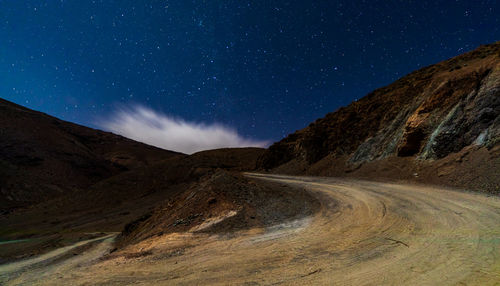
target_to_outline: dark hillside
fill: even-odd
[[[101,180],[125,171],[148,165],[158,161],[174,157],[180,157],[185,155],[174,152],[163,150],[116,135],[66,122],[39,112],[31,110],[4,100],[0,98],[0,209],[25,205],[38,202],[64,194],[71,193],[77,189],[83,189]]]

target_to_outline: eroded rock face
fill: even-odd
[[[500,42],[480,47],[476,50],[457,57],[414,72],[388,86],[376,90],[360,100],[329,114],[282,140],[272,145],[259,161],[260,166],[265,169],[272,169],[294,159],[313,164],[327,156],[340,157],[348,156],[350,163],[357,164],[394,156],[406,157],[411,156],[423,159],[435,159],[442,158],[473,144],[490,147],[498,144],[500,131]]]
[[[478,71],[463,74],[456,78],[451,78],[444,82],[428,96],[410,117],[406,123],[403,137],[399,144],[398,156],[412,156],[420,153],[423,158],[442,157],[460,150],[465,146],[470,145],[483,129],[491,124],[494,118],[483,120],[469,120],[465,117],[476,117],[481,111],[483,103],[494,100],[495,94],[491,93],[486,97],[480,89],[491,77],[492,69],[485,68]],[[438,82],[444,79],[438,78]]]

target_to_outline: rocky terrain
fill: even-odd
[[[266,184],[250,180],[240,175],[221,170],[206,176],[196,183],[191,185],[187,190],[167,200],[150,213],[127,225],[117,241],[117,247],[138,243],[149,238],[174,233],[188,232],[199,233],[230,233],[246,229],[261,228],[275,224],[313,214],[320,204],[305,192],[295,192],[289,188],[275,184]],[[295,202],[304,202],[299,205]]]
[[[434,187],[317,177],[302,177],[277,175],[247,174],[247,180],[224,172],[216,172],[171,202],[165,203],[149,215],[129,224],[119,236],[115,233],[100,233],[93,237],[24,260],[0,265],[0,284],[5,285],[235,285],[372,285],[497,285],[500,280],[500,258],[498,238],[500,234],[500,198],[469,192],[460,192]],[[252,201],[258,202],[257,208],[251,207]]]
[[[500,192],[500,62],[500,41],[494,44],[482,46],[473,51],[412,73],[387,86],[374,91],[363,98],[317,120],[305,128],[272,145],[260,159],[259,166],[263,169],[279,173],[402,179],[418,181],[425,183],[436,183],[492,192]]]
[[[189,284],[220,283],[221,275],[235,283],[248,282],[250,276],[265,284],[305,281],[327,284],[332,280],[363,283],[367,272],[384,284],[377,265],[388,265],[383,269],[395,285],[405,281],[421,281],[420,273],[427,273],[427,281],[437,281],[447,269],[446,263],[457,263],[449,283],[495,281],[499,263],[485,263],[487,258],[499,261],[497,244],[498,200],[492,193],[500,193],[500,46],[498,42],[412,73],[310,124],[267,149],[253,148],[218,149],[187,155],[152,147],[117,135],[69,123],[0,99],[0,284],[38,283],[45,286],[60,278],[61,284],[122,284],[131,282],[157,284]],[[457,187],[491,194],[482,195],[411,184],[407,182]],[[273,174],[309,175],[340,178],[336,179],[281,176]],[[443,253],[429,268],[428,253]],[[474,244],[480,253],[464,246],[464,242]],[[244,173],[249,171],[272,173],[265,175]],[[358,178],[384,182],[365,182]]]
[[[201,193],[205,190],[198,187],[199,181],[212,176],[221,168],[230,173],[256,169],[257,158],[261,156],[264,150],[259,148],[240,148],[203,151],[190,156],[157,148],[110,133],[92,129],[67,122],[4,100],[0,100],[0,241],[26,241],[0,248],[0,261],[17,259],[44,252],[84,239],[93,237],[101,231],[112,232],[121,232],[125,225],[152,212],[156,207],[178,198],[180,205],[184,205],[182,194],[194,188]],[[244,201],[234,200],[240,206]],[[223,202],[223,197],[215,198]]]

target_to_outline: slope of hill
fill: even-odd
[[[45,251],[58,246],[73,242],[75,238],[88,237],[87,233],[103,231],[120,233],[125,225],[149,213],[158,207],[165,213],[165,206],[172,202],[181,207],[187,212],[199,213],[192,200],[186,200],[186,194],[196,192],[196,198],[208,196],[210,192],[199,185],[218,173],[236,170],[249,170],[243,166],[231,165],[236,162],[243,161],[245,165],[253,162],[252,169],[264,149],[252,148],[239,148],[227,152],[218,150],[206,151],[184,157],[175,157],[123,172],[99,181],[85,189],[76,190],[25,208],[14,209],[0,216],[0,240],[32,239],[31,243],[20,244],[21,249],[17,249],[13,246],[9,249],[0,249],[0,264],[3,259],[10,259],[22,254],[24,256]],[[211,197],[220,202],[227,201],[227,197],[232,197],[231,204],[243,205],[242,197],[235,197],[231,192],[240,190],[233,187],[248,184],[240,176],[228,175],[233,180],[227,181],[219,181],[211,187],[215,193]],[[217,204],[210,204],[210,208],[219,206]],[[219,170],[220,165],[228,171]],[[248,158],[248,162],[237,158]],[[166,211],[172,214],[176,213],[172,210]],[[254,193],[260,193],[258,187]]]
[[[99,232],[122,232],[116,244],[121,254],[128,246],[176,232],[231,232],[239,229],[260,228],[317,212],[317,200],[310,195],[278,184],[269,185],[258,180],[243,178],[235,173],[260,168],[279,173],[382,179],[392,179],[458,186],[483,191],[500,192],[500,43],[496,43],[413,73],[317,121],[271,146],[268,150],[256,148],[223,149],[200,152],[189,156],[156,148],[112,134],[69,123],[0,99],[0,211],[0,241],[25,241],[0,250],[0,262],[19,259],[93,237]]]
[[[39,112],[31,110],[4,100],[0,98],[0,209],[31,204],[66,193],[85,188],[101,180],[131,169],[148,165],[161,160],[185,155],[178,153],[164,150],[150,146],[116,135],[66,122]]]
[[[404,179],[446,184],[489,191],[499,191],[500,185],[500,149],[500,41],[494,44],[482,46],[473,51],[412,73],[385,87],[376,90],[360,100],[329,114],[271,146],[259,160],[259,166],[263,169],[272,169],[276,172],[282,173]]]
[[[247,178],[235,173],[231,173],[220,169],[204,176],[198,181],[179,193],[165,201],[149,214],[127,225],[116,242],[118,248],[132,244],[138,243],[144,240],[172,233],[186,232],[197,233],[230,233],[245,229],[260,228],[281,223],[313,214],[319,209],[319,202],[306,192],[298,192],[294,189],[278,184],[273,184]]]
[[[184,204],[181,194],[191,189],[204,193],[204,188],[195,188],[203,178],[209,178],[221,168],[227,171],[237,172],[256,169],[257,159],[263,154],[264,148],[239,148],[202,151],[190,156],[157,148],[109,133],[66,122],[39,112],[28,109],[4,100],[0,101],[0,241],[29,240],[23,243],[11,245],[0,250],[0,262],[45,252],[53,248],[94,236],[98,231],[119,232],[128,223],[150,212],[167,201],[179,200],[179,204]],[[237,185],[247,184],[239,177],[231,181]],[[233,202],[239,205],[244,203],[238,198]],[[223,197],[214,197],[223,202]],[[230,186],[216,186],[226,189]]]

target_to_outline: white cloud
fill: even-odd
[[[269,142],[243,138],[233,129],[217,123],[209,124],[190,122],[162,114],[141,106],[136,106],[129,109],[121,109],[113,113],[111,117],[100,122],[99,125],[106,130],[116,133],[134,140],[165,149],[190,154],[198,151],[229,147],[265,147]]]

